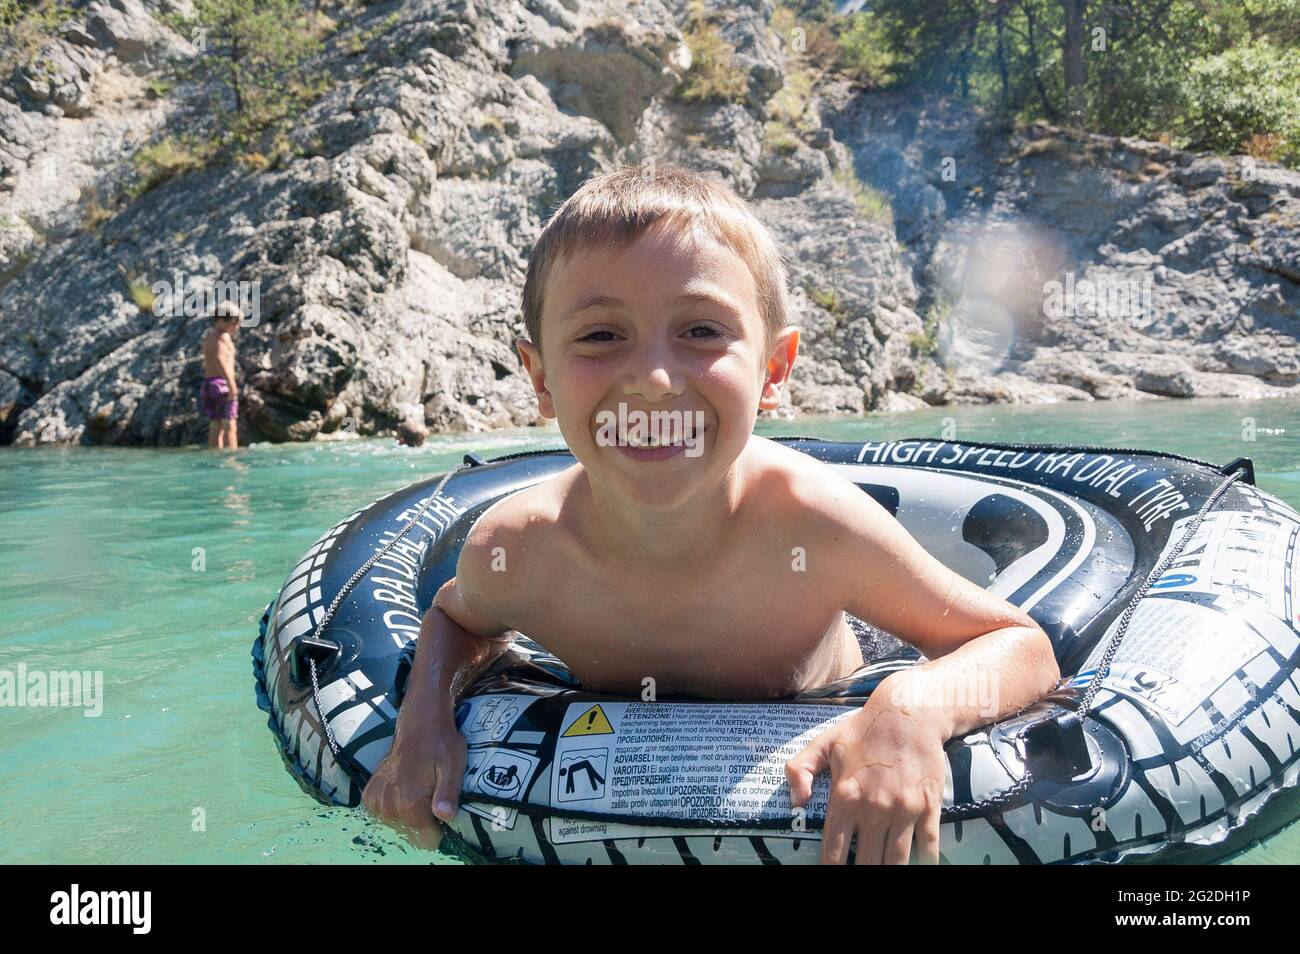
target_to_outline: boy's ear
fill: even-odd
[[[800,332],[796,326],[787,326],[777,337],[772,353],[768,359],[763,388],[760,396],[759,411],[776,410],[782,403],[781,394],[782,388],[787,382],[797,355]]]
[[[516,348],[533,385],[538,400],[539,412],[543,417],[553,419],[557,417],[551,396],[545,382],[545,372],[541,362],[540,352],[526,337],[520,336],[515,339]]]

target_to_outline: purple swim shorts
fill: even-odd
[[[224,377],[211,377],[203,380],[200,390],[200,400],[206,417],[213,421],[238,419],[238,398],[230,394],[229,387]]]

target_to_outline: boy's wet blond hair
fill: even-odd
[[[613,244],[625,246],[658,223],[684,230],[699,228],[744,259],[754,280],[767,347],[774,343],[777,333],[788,324],[787,267],[768,229],[757,219],[746,202],[725,183],[677,166],[649,167],[625,166],[589,179],[550,217],[533,247],[523,292],[523,312],[526,336],[540,351],[542,310],[545,286],[554,260],[586,248]]]

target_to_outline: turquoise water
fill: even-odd
[[[260,614],[304,549],[341,516],[409,482],[449,469],[469,450],[491,457],[521,449],[561,446],[557,431],[529,430],[435,439],[421,449],[401,448],[386,440],[300,445],[259,445],[233,452],[100,448],[4,450],[0,458],[0,669],[103,671],[103,715],[91,719],[74,707],[0,707],[0,798],[7,824],[0,840],[0,862],[242,862],[440,863],[446,856],[413,849],[356,811],[322,808],[300,791],[283,768],[264,717],[254,704],[249,652]],[[1300,402],[1163,401],[1018,408],[949,408],[904,415],[824,419],[760,426],[762,435],[799,434],[854,441],[945,435],[964,441],[1064,442],[1175,451],[1218,463],[1252,456],[1260,486],[1300,508]],[[1300,825],[1241,856],[1237,863],[1300,862]]]

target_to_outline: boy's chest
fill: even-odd
[[[568,573],[548,577],[543,612],[538,612],[532,626],[519,628],[560,657],[586,685],[608,691],[642,693],[648,678],[663,693],[688,692],[700,695],[742,697],[792,691],[843,663],[857,641],[827,592],[820,591],[808,575],[791,569],[787,560],[770,566],[759,554],[708,571],[652,577],[570,566]]]

